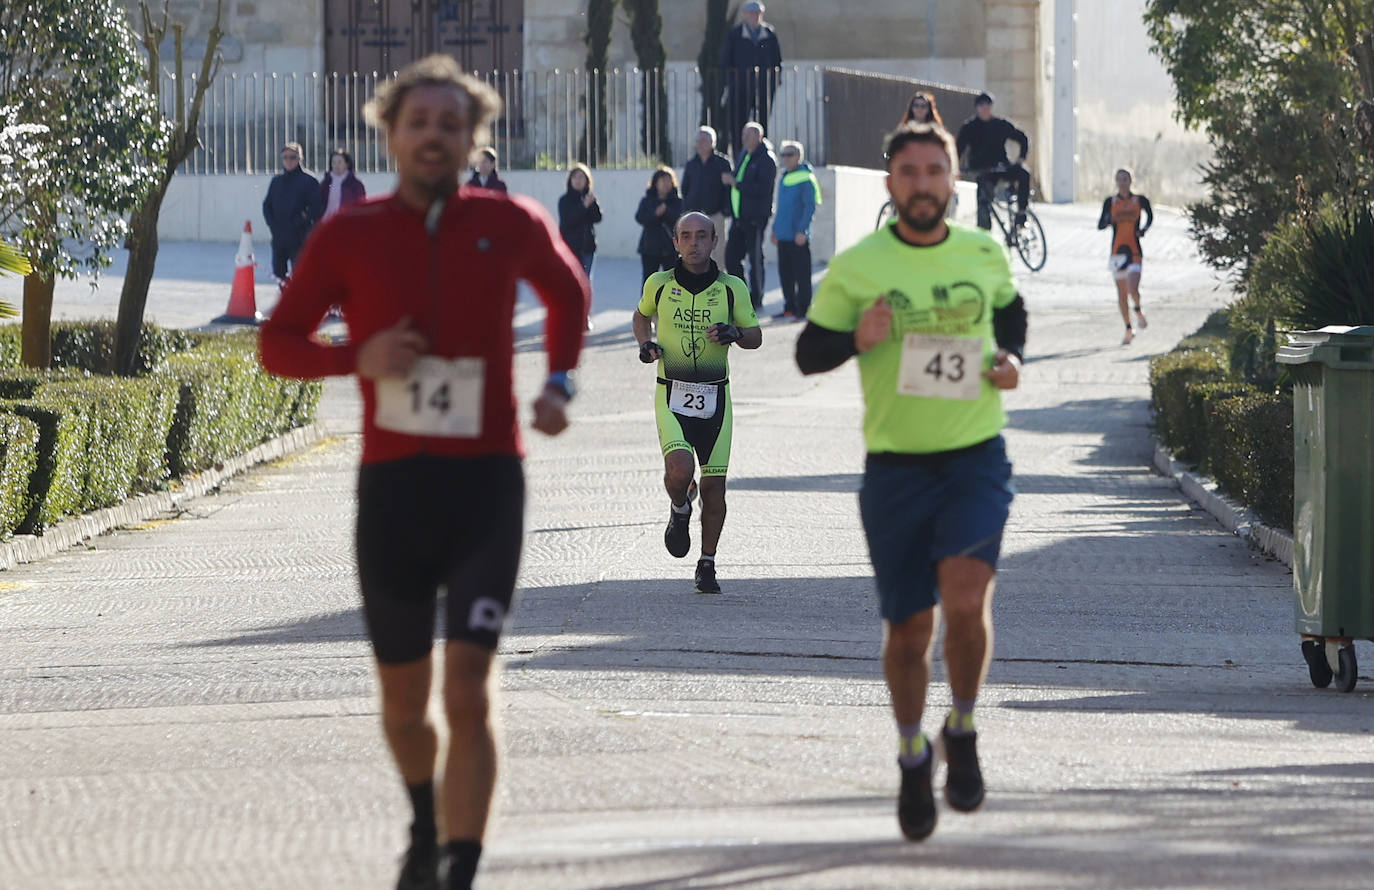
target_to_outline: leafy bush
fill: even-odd
[[[146,328],[140,360],[147,376],[135,379],[94,376],[82,366],[99,363],[113,341],[113,325],[102,322],[67,325],[60,339],[64,366],[47,372],[0,365],[0,437],[12,428],[19,430],[13,459],[0,452],[0,532],[37,533],[66,514],[112,505],[133,493],[163,487],[170,475],[184,475],[218,464],[294,427],[313,422],[321,391],[321,384],[271,377],[256,362],[256,332],[212,336]],[[33,466],[23,464],[24,429],[31,429]],[[18,497],[8,489],[6,472],[23,478]],[[7,336],[8,328],[0,328],[0,356]]]
[[[8,536],[22,524],[29,510],[29,483],[38,462],[39,428],[32,420],[13,414],[0,414],[0,537]]]
[[[266,375],[259,366],[252,340],[216,338],[193,350],[170,357],[164,372],[180,383],[180,394],[175,421],[168,439],[169,470],[176,476],[201,471],[312,419],[322,389],[318,381],[300,381]]]
[[[1203,432],[1192,420],[1189,403],[1189,388],[1198,384],[1226,381],[1228,369],[1222,340],[1203,348],[1180,350],[1156,357],[1150,362],[1150,379],[1157,430],[1161,440],[1183,460],[1195,462],[1202,458],[1204,445]]]
[[[1256,391],[1211,401],[1207,440],[1207,463],[1210,473],[1223,490],[1245,503],[1266,523],[1290,529],[1293,521],[1294,468],[1293,406],[1292,394]]]
[[[52,368],[75,368],[94,373],[109,374],[114,349],[115,325],[114,321],[88,321],[76,323],[60,323],[54,326],[52,337]],[[192,348],[201,340],[200,336],[188,331],[163,328],[145,323],[142,328],[134,369],[135,376],[144,376],[156,368],[171,354]]]
[[[83,490],[90,420],[77,404],[55,405],[27,401],[6,403],[4,408],[35,423],[39,432],[37,465],[31,477],[28,492],[28,509],[17,531],[28,534],[39,534],[46,525],[79,508]]]
[[[0,368],[17,367],[20,363],[22,348],[22,327],[17,324],[0,326]]]

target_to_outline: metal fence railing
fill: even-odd
[[[480,76],[502,96],[505,109],[492,134],[503,169],[560,169],[577,160],[602,168],[650,166],[662,162],[680,165],[692,153],[696,128],[706,122],[721,132],[723,146],[735,123],[759,117],[753,103],[735,108],[730,97],[762,96],[768,107],[766,126],[771,140],[802,140],[810,160],[826,163],[826,102],[822,69],[794,67],[753,73],[740,91],[731,73],[671,64],[665,69],[614,68],[603,72],[572,70],[494,72]],[[385,76],[377,74],[265,73],[221,73],[208,90],[199,123],[200,147],[185,161],[183,172],[201,174],[261,174],[277,170],[280,145],[291,140],[303,145],[308,167],[322,171],[333,148],[343,147],[353,155],[359,173],[390,170],[384,137],[365,124],[361,110]],[[169,113],[175,92],[169,76],[161,95]],[[604,115],[594,97],[598,80],[605,91]],[[195,88],[193,75],[186,94]]]

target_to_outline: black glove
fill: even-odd
[[[711,326],[716,334],[719,343],[723,345],[729,345],[741,339],[742,333],[738,326],[721,323]]]
[[[657,360],[662,354],[662,347],[654,341],[650,340],[640,344],[639,353],[639,360],[643,363],[651,363]]]

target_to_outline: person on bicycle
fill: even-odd
[[[944,124],[941,116],[938,111],[936,100],[933,94],[923,91],[916,91],[910,98],[904,114],[897,127],[910,123],[929,123],[944,128]]]
[[[957,150],[961,159],[966,158],[965,169],[974,175],[978,187],[977,208],[977,225],[984,229],[992,229],[991,205],[999,181],[1009,181],[1015,184],[1017,191],[1017,211],[1013,225],[1013,231],[1025,223],[1030,189],[1030,173],[1023,165],[1029,153],[1028,135],[1007,120],[993,115],[994,97],[985,91],[975,99],[975,114],[961,125],[956,138]],[[1019,145],[1020,155],[1016,163],[1009,162],[1005,145],[1010,139]]]
[[[1117,287],[1120,312],[1125,323],[1123,344],[1130,344],[1134,336],[1130,314],[1133,303],[1140,331],[1148,326],[1141,308],[1139,285],[1142,269],[1141,239],[1153,223],[1153,211],[1148,197],[1131,192],[1132,173],[1124,168],[1115,173],[1117,193],[1107,198],[1104,202],[1098,224],[1099,230],[1111,227],[1113,231],[1112,251],[1108,264]]]

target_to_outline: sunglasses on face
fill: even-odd
[[[281,156],[282,160],[298,160],[300,156],[293,154],[284,154]]]

